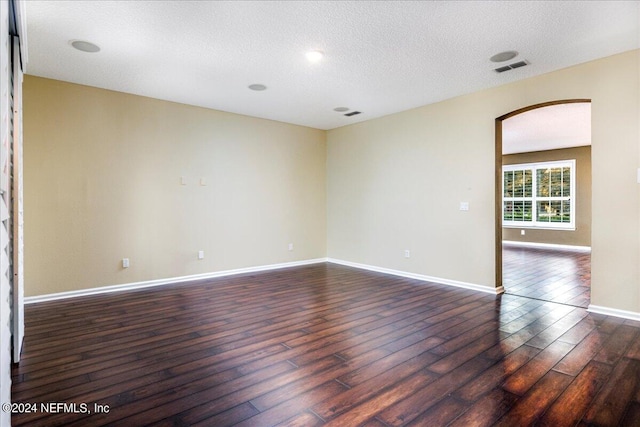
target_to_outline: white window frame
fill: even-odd
[[[502,172],[501,190],[502,198],[502,225],[506,228],[552,229],[559,230],[575,230],[576,216],[576,159],[520,164],[503,165]],[[537,169],[558,168],[559,167],[570,167],[570,196],[558,197],[537,197]],[[510,171],[519,171],[522,170],[532,170],[532,197],[505,197],[504,192],[504,182],[505,172]],[[570,202],[570,222],[563,223],[559,222],[538,221],[537,214],[537,203],[539,199],[548,200],[565,200],[568,198]],[[532,205],[532,221],[512,221],[504,219],[504,211],[505,201],[531,201]]]

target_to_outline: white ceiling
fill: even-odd
[[[502,122],[503,148],[503,154],[510,154],[523,152],[538,151],[591,145],[591,103],[572,103],[555,105],[536,109],[508,118]]]
[[[28,74],[323,129],[329,129],[417,107],[640,47],[639,24],[639,1],[425,1],[421,2],[375,1],[48,1],[26,0]],[[512,62],[526,59],[531,65],[500,74],[492,70],[500,65],[488,61],[491,56],[506,49],[520,52]],[[102,47],[99,53],[84,53],[71,48],[69,40],[87,40]],[[317,48],[326,54],[322,61],[311,65],[303,54]],[[349,118],[332,110],[342,106],[363,112]],[[248,90],[248,84],[261,83],[269,88],[261,93]]]

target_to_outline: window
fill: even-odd
[[[503,165],[503,226],[539,228],[575,229],[575,160],[566,160],[550,162],[508,165]]]

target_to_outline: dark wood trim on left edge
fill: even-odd
[[[496,118],[495,123],[495,202],[494,206],[495,210],[495,287],[500,289],[503,277],[502,270],[502,202],[501,204],[502,196],[501,192],[502,158],[502,118]]]

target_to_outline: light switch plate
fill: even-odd
[[[469,211],[469,202],[460,202],[460,211]]]

